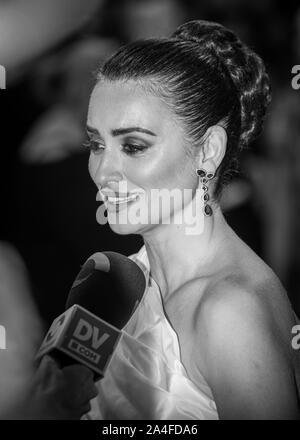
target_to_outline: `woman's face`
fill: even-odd
[[[92,93],[90,101],[87,122],[87,129],[90,140],[91,152],[89,162],[89,172],[98,189],[101,185],[100,200],[104,200],[107,211],[108,222],[113,230],[118,234],[142,233],[165,221],[177,212],[182,210],[181,200],[177,197],[170,199],[172,203],[167,203],[167,197],[162,200],[161,206],[158,206],[156,197],[152,189],[165,190],[166,194],[175,189],[182,193],[184,189],[196,189],[197,183],[193,158],[187,154],[182,126],[176,120],[172,112],[161,99],[145,91],[142,87],[133,81],[122,82],[118,81],[110,82],[104,81],[98,83]],[[103,205],[97,210],[97,219],[99,223],[103,223]],[[136,197],[137,193],[139,198],[125,202],[128,195]],[[107,199],[107,195],[115,198]]]

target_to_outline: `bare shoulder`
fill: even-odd
[[[243,273],[238,276],[226,276],[210,284],[202,296],[195,317],[195,334],[200,349],[195,356],[200,370],[210,386],[215,397],[220,414],[224,417],[230,417],[234,414],[241,417],[247,416],[238,406],[243,403],[249,414],[255,417],[296,417],[298,407],[294,376],[294,370],[291,343],[291,326],[293,322],[292,310],[275,277],[260,278],[259,283],[254,283]],[[281,405],[283,401],[288,402],[287,406]],[[272,405],[268,399],[273,399]]]
[[[198,336],[207,335],[203,340],[203,344],[212,343],[215,338],[219,341],[230,338],[235,340],[250,331],[253,335],[253,331],[274,330],[275,325],[273,312],[269,305],[265,295],[259,294],[259,292],[252,287],[234,278],[229,279],[223,279],[209,285],[202,297],[195,317],[197,333]]]
[[[267,271],[255,280],[246,273],[236,271],[235,275],[227,275],[208,285],[201,298],[195,318],[196,322],[197,334],[202,335],[209,332],[212,338],[214,334],[218,338],[232,338],[236,341],[240,339],[249,340],[250,334],[252,339],[257,338],[257,342],[262,341],[262,337],[275,339],[289,355],[290,347],[286,345],[290,338],[290,333],[294,318],[291,306],[286,293],[278,279],[271,271]]]
[[[254,327],[258,330],[272,332],[277,335],[280,340],[287,342],[290,337],[291,327],[294,323],[294,316],[291,304],[287,294],[279,279],[268,265],[245,244],[241,242],[237,248],[235,260],[221,273],[212,278],[205,289],[198,304],[196,320],[199,330],[206,326],[212,331],[221,328],[223,332],[234,324],[240,332],[247,326]]]
[[[243,316],[245,313],[251,319],[259,320],[271,318],[271,310],[268,299],[270,295],[274,296],[274,288],[275,280],[269,279],[262,283],[256,284],[252,283],[240,274],[238,275],[227,276],[213,282],[209,283],[201,299],[201,304],[199,304],[199,323],[203,318],[218,319],[222,316],[230,318]],[[281,290],[276,286],[277,296]],[[274,285],[270,288],[270,284]]]

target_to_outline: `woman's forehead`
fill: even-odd
[[[153,130],[164,127],[165,129],[172,128],[177,124],[173,113],[161,98],[146,90],[146,88],[134,81],[101,81],[95,87],[91,95],[89,110],[89,117],[90,123],[95,123],[98,121],[103,124],[112,123],[117,123],[125,126],[129,124],[138,125],[150,125]]]

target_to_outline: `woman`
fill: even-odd
[[[203,21],[192,21],[179,27],[170,39],[153,39],[134,42],[121,48],[102,67],[90,100],[87,124],[90,151],[89,172],[99,191],[98,200],[104,201],[109,225],[118,234],[140,234],[145,242],[142,249],[131,257],[144,271],[148,285],[143,297],[124,329],[124,336],[113,357],[106,375],[98,384],[99,394],[93,403],[89,417],[111,419],[292,419],[299,418],[299,399],[300,377],[299,352],[292,348],[292,329],[298,321],[280,281],[272,271],[233,231],[225,221],[218,202],[222,187],[234,169],[240,152],[260,133],[266,109],[270,101],[269,81],[262,60],[239,40],[233,33],[219,24]],[[159,206],[156,190],[169,194],[176,189],[178,196],[168,199],[166,195]],[[102,205],[97,212],[98,223],[104,222]]]

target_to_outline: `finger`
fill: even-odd
[[[91,410],[91,406],[90,403],[86,403],[79,408],[73,409],[68,409],[63,411],[65,415],[65,417],[63,418],[70,420],[80,420],[82,416],[86,414]]]
[[[41,370],[44,371],[45,374],[53,375],[62,374],[61,371],[61,369],[59,365],[56,360],[52,357],[48,355],[44,355],[42,359],[40,365]]]
[[[45,355],[42,359],[34,377],[33,378],[33,382],[37,384],[38,387],[47,388],[53,388],[57,386],[62,383],[62,375],[61,370],[56,362],[51,356]]]
[[[47,377],[51,375],[59,370],[57,363],[55,362],[53,358],[48,355],[44,355],[46,356],[43,356],[39,365],[37,373],[44,376],[48,376]]]
[[[80,417],[81,417],[85,414],[86,414],[91,411],[91,405],[89,401],[87,404],[83,405],[81,410],[80,413]]]
[[[94,398],[98,395],[98,389],[96,385],[95,385],[93,381],[88,381],[80,388],[80,392],[79,395],[82,403],[83,402],[87,402]]]
[[[71,365],[64,368],[62,370],[64,377],[69,381],[77,384],[83,384],[89,380],[93,380],[94,375],[92,371],[86,367],[82,365],[77,364],[75,365]]]
[[[99,392],[99,391],[96,385],[94,384],[96,383],[93,383],[90,390],[90,400],[96,397],[97,397],[97,396]]]
[[[83,405],[87,405],[91,399],[95,398],[98,394],[98,389],[92,381],[88,381],[83,385],[71,388],[65,396],[64,401],[64,406],[71,408],[79,408]]]

